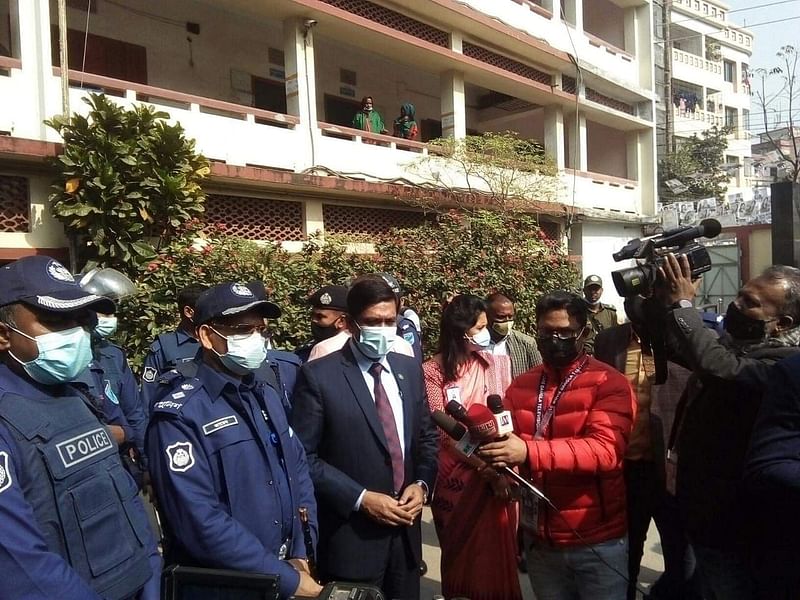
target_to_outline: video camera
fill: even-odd
[[[711,260],[707,249],[695,239],[700,237],[715,238],[721,231],[721,224],[716,219],[706,219],[694,227],[683,227],[669,230],[657,235],[644,238],[637,238],[630,241],[619,251],[611,255],[616,262],[628,259],[636,259],[642,262],[632,267],[612,272],[612,280],[619,295],[626,298],[639,295],[648,296],[657,280],[659,269],[664,263],[666,254],[672,253],[677,257],[686,256],[689,261],[692,280],[711,269]]]

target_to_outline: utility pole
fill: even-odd
[[[673,110],[672,61],[672,45],[670,27],[672,0],[662,0],[662,31],[664,54],[664,76],[665,128],[665,141],[668,154],[675,152],[674,119]]]
[[[62,109],[64,118],[69,118],[69,69],[67,39],[67,13],[66,0],[58,0],[58,18],[59,40],[60,49],[59,58],[61,73]]]

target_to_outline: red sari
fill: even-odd
[[[462,596],[475,600],[522,600],[517,571],[517,553],[516,532],[518,521],[518,509],[516,504],[495,497],[491,487],[453,448],[447,435],[441,432],[442,437],[439,458],[439,468],[432,508],[435,525],[441,550],[442,593],[447,598]],[[474,353],[471,361],[463,367],[457,381],[444,384],[439,354],[423,365],[427,392],[431,410],[443,409],[446,402],[446,389],[458,387],[462,405],[467,409],[473,404],[486,404],[486,395],[496,393],[502,396],[510,383],[510,366],[501,363],[509,360],[509,356],[493,356],[487,353]]]

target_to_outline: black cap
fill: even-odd
[[[23,258],[0,268],[0,306],[21,302],[37,308],[53,312],[67,313],[87,308],[106,314],[115,313],[115,305],[112,300],[83,290],[70,272],[59,262],[47,256],[36,255]]]
[[[322,287],[309,297],[308,302],[313,308],[338,310],[347,312],[347,299],[348,287],[340,285],[328,285]]]
[[[245,312],[251,310],[256,310],[265,318],[278,318],[282,314],[279,307],[253,291],[248,285],[234,282],[227,282],[212,287],[201,294],[196,303],[193,321],[196,327],[218,317],[225,317]]]
[[[597,275],[590,275],[585,278],[583,286],[585,288],[596,285],[602,287],[602,279]]]

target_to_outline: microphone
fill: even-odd
[[[679,230],[674,235],[666,235],[661,239],[654,242],[653,246],[656,248],[672,246],[680,246],[699,237],[714,238],[720,234],[722,227],[719,221],[715,219],[704,219],[700,224],[694,227],[684,229],[683,231]]]
[[[510,411],[505,410],[502,399],[498,394],[492,394],[487,397],[487,405],[494,417],[497,428],[497,434],[499,438],[504,439],[508,434],[513,432],[513,425]]]
[[[432,411],[432,419],[436,425],[448,435],[451,439],[455,440],[455,448],[466,457],[471,457],[480,444],[472,439],[464,425],[458,422],[452,417],[439,410]]]
[[[438,409],[432,412],[432,419],[438,427],[447,434],[450,438],[456,440],[456,449],[464,438],[471,438],[464,425]],[[510,477],[519,484],[541,499],[545,501],[548,505],[557,510],[548,497],[530,482],[515,471],[507,466],[498,471]],[[471,456],[475,449],[479,444],[473,441],[474,447],[470,453],[465,455],[481,463],[487,467],[491,466],[478,456]]]
[[[498,437],[498,430],[494,415],[491,412],[486,406],[478,404],[474,404],[467,410],[466,418],[460,421],[468,427],[469,434],[472,438],[481,442],[491,441]]]

